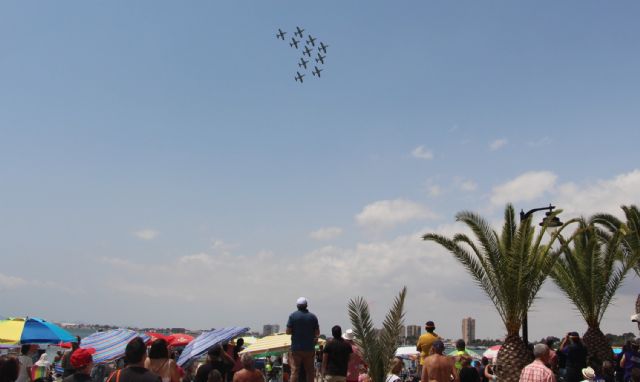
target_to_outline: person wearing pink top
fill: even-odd
[[[347,373],[346,380],[348,382],[358,382],[359,378],[359,374],[360,368],[364,363],[360,350],[354,342],[355,336],[352,329],[347,329],[342,336],[345,341],[352,346],[353,354],[349,360]]]

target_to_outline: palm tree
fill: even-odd
[[[498,354],[498,377],[500,381],[512,382],[518,381],[522,368],[534,358],[532,354],[519,336],[519,331],[523,320],[543,283],[554,265],[556,257],[550,255],[551,247],[562,228],[573,221],[567,222],[558,232],[554,233],[549,241],[543,244],[543,236],[547,229],[546,225],[536,234],[529,217],[517,225],[513,206],[509,204],[505,207],[504,217],[505,221],[500,235],[492,228],[489,223],[479,215],[469,212],[461,212],[456,215],[456,220],[462,222],[468,226],[475,236],[475,242],[465,234],[457,233],[452,239],[433,233],[424,234],[423,239],[436,242],[448,250],[467,270],[493,303],[505,326],[507,334],[503,345]],[[549,218],[552,218],[561,211],[557,211]]]
[[[627,222],[623,222],[616,217],[610,214],[597,214],[593,216],[592,221],[596,224],[603,226],[612,234],[621,231],[623,240],[622,242],[624,253],[636,253],[640,252],[640,211],[637,206],[633,205],[629,206],[621,206]],[[634,265],[635,272],[640,276],[640,261]]]
[[[356,345],[361,349],[364,362],[369,366],[369,376],[373,382],[384,382],[390,369],[390,363],[395,354],[398,344],[398,340],[404,320],[404,304],[407,290],[404,286],[396,298],[393,305],[383,321],[383,326],[380,331],[376,331],[371,318],[368,304],[363,297],[358,297],[349,301],[348,308],[350,318],[354,332]]]
[[[610,344],[600,329],[600,323],[605,312],[628,272],[633,269],[635,262],[631,257],[622,257],[621,231],[611,234],[598,230],[596,226],[580,218],[578,227],[568,241],[560,237],[561,246],[555,253],[559,257],[551,273],[553,281],[573,303],[588,324],[588,329],[582,338],[588,350],[590,362],[595,369],[599,370],[604,360],[613,361],[613,353]]]
[[[613,234],[621,230],[623,238],[622,242],[624,254],[635,254],[636,263],[634,269],[637,275],[640,276],[640,211],[636,205],[621,206],[626,219],[624,223],[616,217],[610,214],[597,214],[591,219],[595,223],[601,225],[608,229]],[[636,313],[640,313],[640,293],[635,306]],[[638,327],[640,330],[640,322],[638,322]]]

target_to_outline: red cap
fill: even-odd
[[[75,369],[79,369],[84,367],[88,365],[93,362],[92,354],[93,354],[97,351],[92,348],[79,348],[73,352],[70,359],[71,366]]]

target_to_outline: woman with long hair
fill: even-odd
[[[160,376],[163,382],[180,382],[180,374],[178,370],[176,362],[170,358],[167,341],[163,339],[157,339],[151,345],[147,359],[145,361],[145,367],[156,375]]]

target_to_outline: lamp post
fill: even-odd
[[[563,224],[557,216],[551,217],[553,209],[557,207],[550,204],[546,207],[535,208],[530,210],[525,213],[524,210],[521,210],[520,215],[520,222],[530,218],[532,214],[539,211],[548,210],[545,215],[546,215],[543,219],[539,224],[540,226],[555,227],[559,227],[563,225]],[[522,334],[523,342],[528,346],[528,312],[525,312],[522,323]]]

